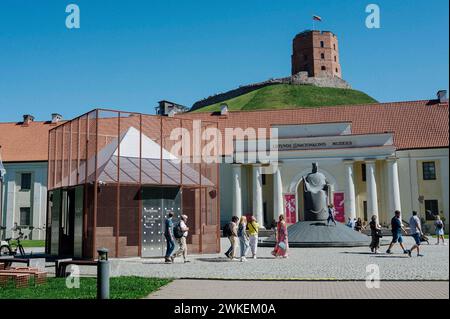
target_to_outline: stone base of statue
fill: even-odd
[[[288,239],[290,247],[352,247],[369,246],[371,241],[371,236],[360,233],[341,223],[337,222],[337,225],[331,224],[328,227],[326,221],[302,221],[288,227]],[[275,244],[275,237],[274,235],[262,241],[259,245],[263,247],[273,247]],[[390,243],[382,238],[381,237],[380,244],[383,245]]]

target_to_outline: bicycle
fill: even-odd
[[[3,241],[1,241],[0,252],[0,256],[15,256],[19,253],[21,257],[25,256],[25,252],[24,248],[21,243],[21,239],[22,240],[27,238],[22,231],[20,227],[16,227],[12,229],[14,230],[12,231],[18,231],[19,233],[17,237],[13,239],[13,238],[7,238]],[[5,227],[1,227],[0,229],[4,230],[7,228]],[[15,244],[10,243],[14,239],[15,243]]]

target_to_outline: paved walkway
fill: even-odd
[[[243,300],[254,299],[376,299],[449,299],[449,281],[428,282],[420,281],[409,282],[401,281],[380,282],[380,288],[368,289],[363,281],[250,281],[193,280],[176,280],[160,290],[150,295],[147,299],[239,299]]]

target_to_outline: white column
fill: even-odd
[[[345,200],[346,221],[349,217],[353,220],[356,216],[356,199],[355,195],[354,174],[353,168],[354,166],[354,160],[344,160],[346,176]]]
[[[376,215],[378,218],[378,207],[377,188],[375,176],[375,160],[368,160],[364,163],[366,163],[366,169],[367,203],[367,209],[368,219],[370,219],[372,215]]]
[[[402,211],[401,210],[400,189],[399,185],[398,166],[397,162],[397,158],[391,157],[387,159],[387,169],[388,181],[389,203],[389,212],[388,217],[396,210]]]
[[[233,213],[232,211],[233,216],[236,216],[240,218],[242,215],[242,201],[241,180],[241,165],[239,164],[233,164]]]
[[[256,217],[258,222],[262,228],[264,227],[263,210],[262,184],[262,167],[258,165],[254,165],[252,169],[253,169],[253,214]]]
[[[274,199],[274,219],[279,220],[275,217],[282,215],[280,214],[284,214],[284,204],[282,186],[282,182],[280,169],[280,165],[278,162],[276,170],[274,173],[273,180]]]

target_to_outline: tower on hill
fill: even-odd
[[[297,34],[293,40],[292,69],[292,75],[296,74],[299,72],[308,72],[308,76],[313,77],[323,77],[325,76],[342,78],[342,71],[340,66],[338,40],[336,35],[328,31],[304,31],[304,32]]]

